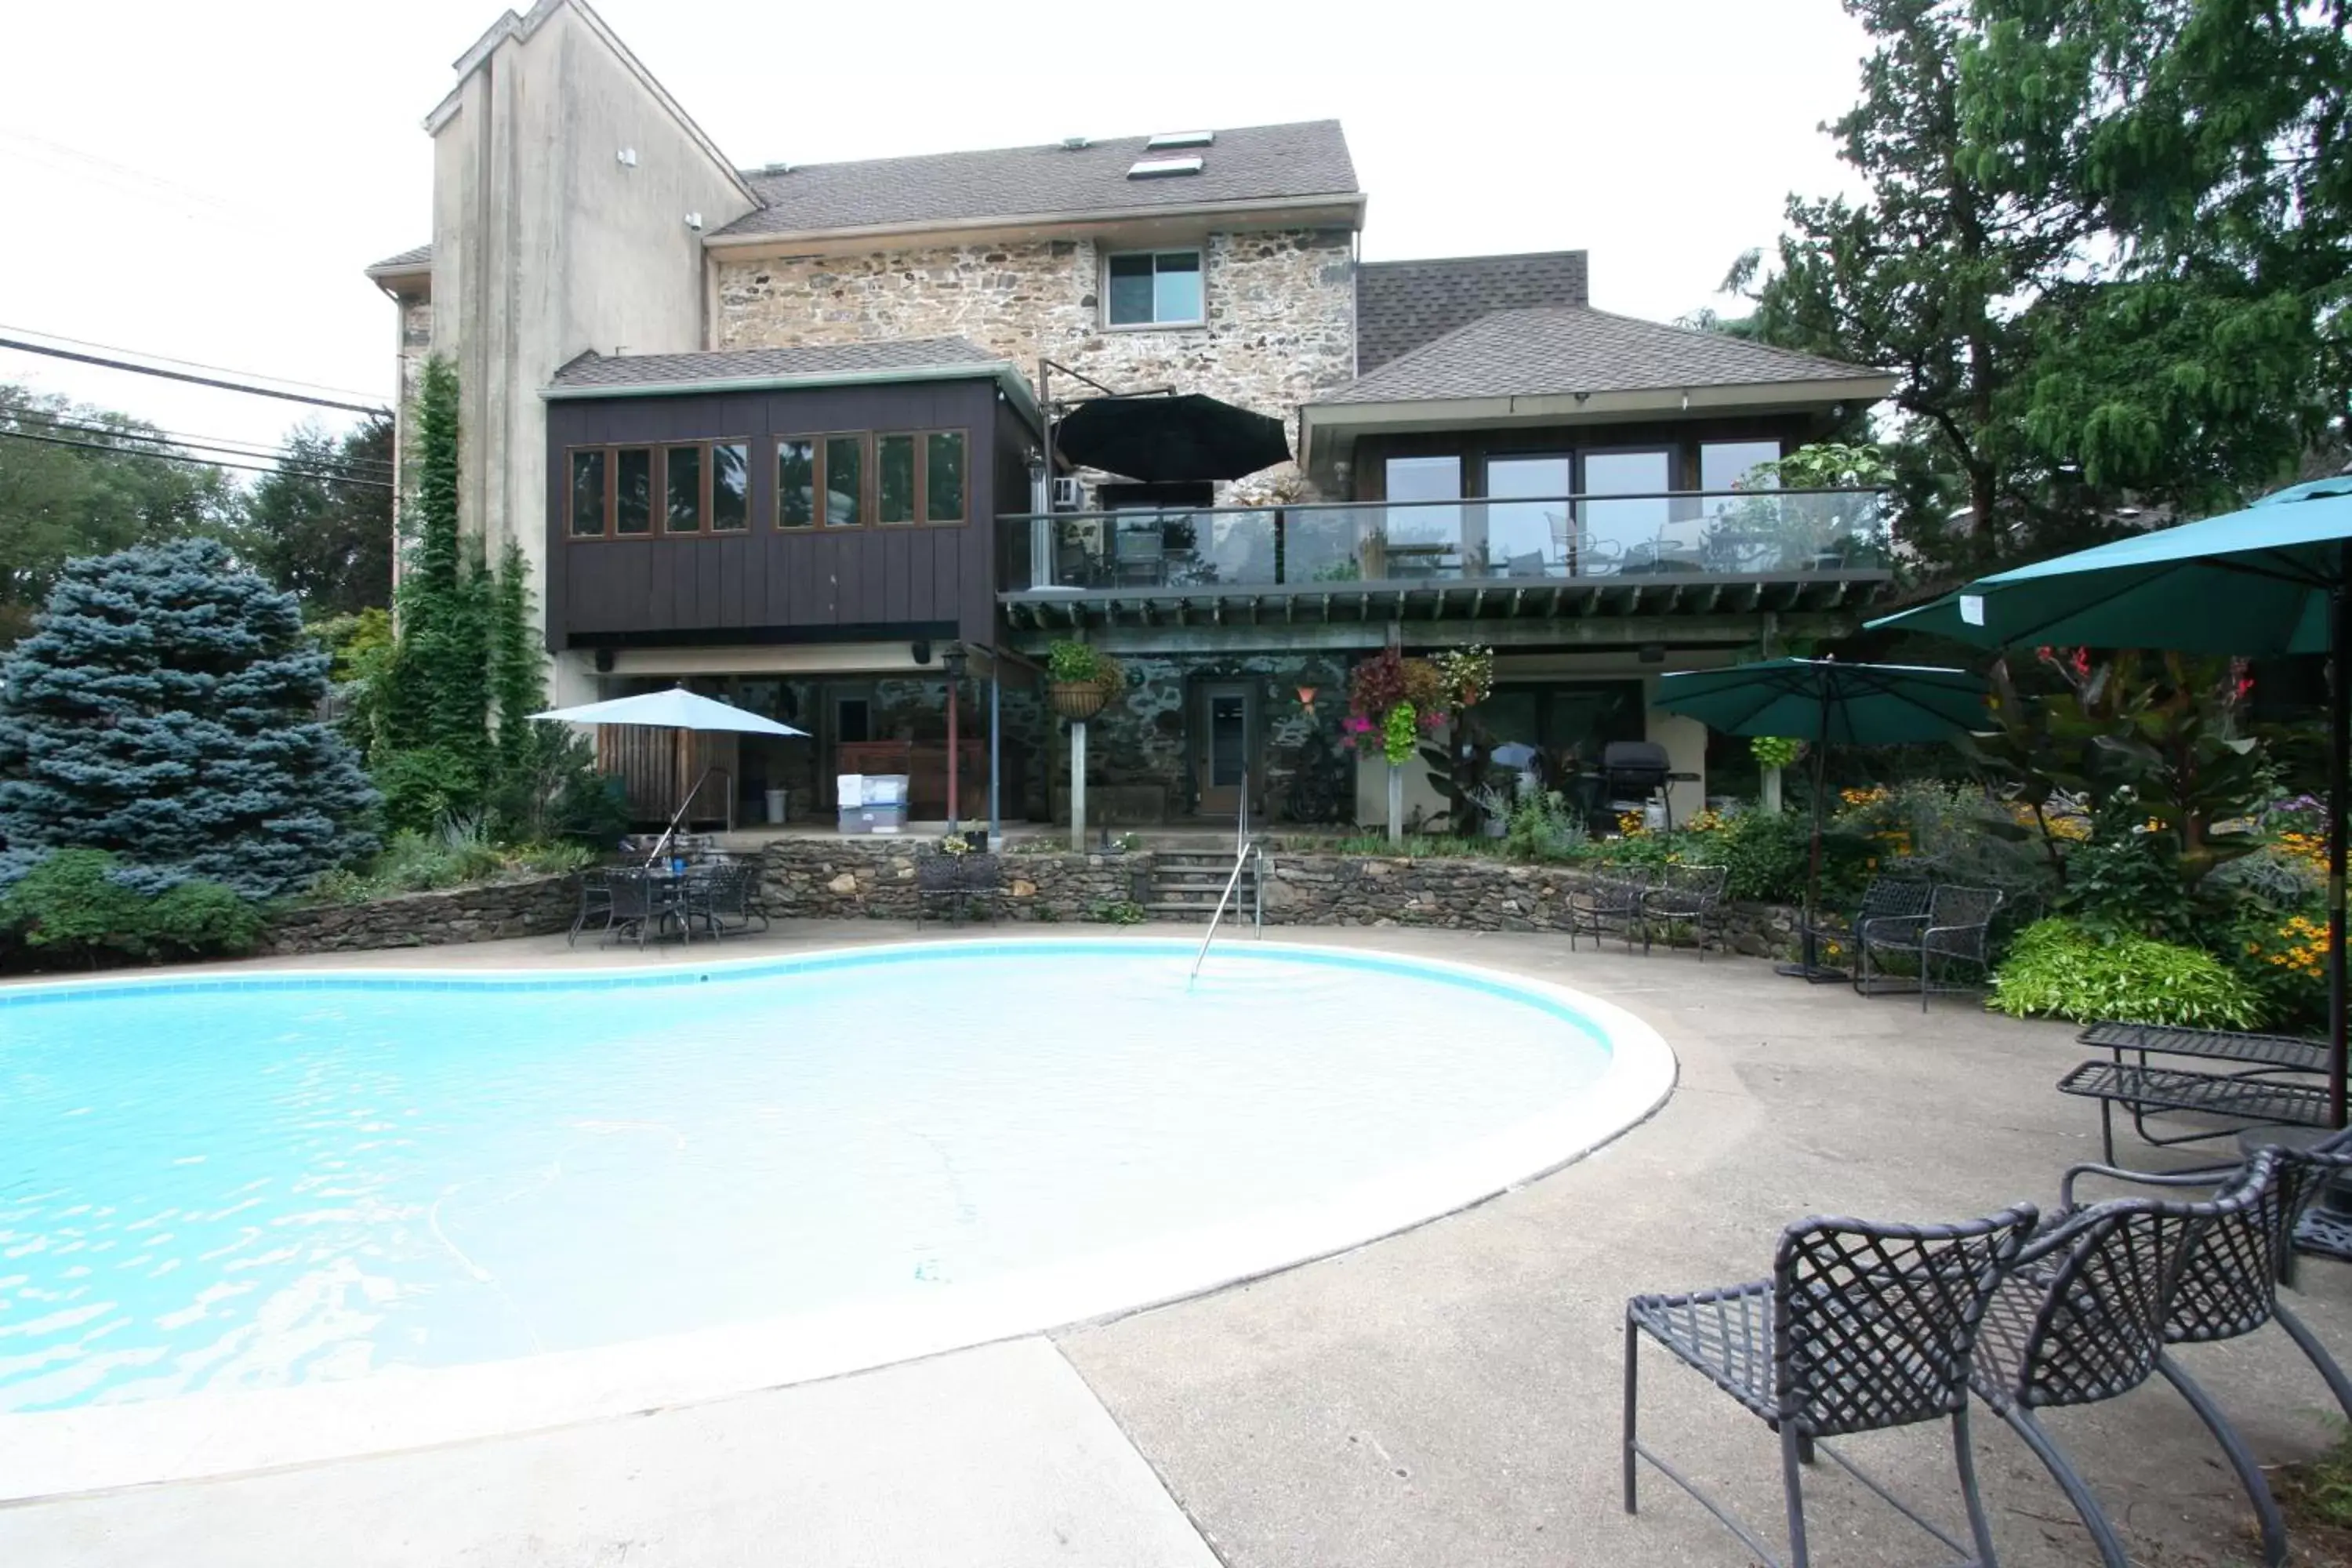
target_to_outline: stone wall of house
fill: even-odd
[[[272,919],[257,952],[276,955],[455,944],[568,931],[578,906],[578,879],[565,874],[399,896],[364,903],[298,909]]]
[[[1265,821],[1310,824],[1349,821],[1355,794],[1352,757],[1334,743],[1347,700],[1347,656],[1280,653],[1207,658],[1151,655],[1120,656],[1126,685],[1088,725],[1089,819],[1118,826],[1158,824],[1190,815],[1195,799],[1200,746],[1200,688],[1206,683],[1247,683],[1255,688],[1262,776],[1252,781],[1252,793]],[[1066,769],[1053,780],[1055,820],[1067,820]],[[1303,702],[1300,693],[1312,689],[1313,703]]]
[[[1103,249],[1092,239],[961,245],[838,257],[792,257],[719,264],[711,347],[725,350],[946,336],[961,336],[1032,374],[1041,354],[1113,387],[1170,386],[1212,395],[1286,419],[1297,405],[1353,378],[1355,333],[1352,244],[1347,231],[1299,230],[1211,234],[1204,247],[1205,322],[1198,327],[1111,330],[1102,322]],[[1297,469],[1286,465],[1237,483],[1221,500],[1260,500],[1297,486]]]

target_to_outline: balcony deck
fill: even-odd
[[[1743,641],[1767,615],[1829,623],[1852,617],[1893,582],[1880,491],[1762,491],[1137,510],[1000,517],[1001,604],[1013,631],[1045,632],[1093,626],[1174,631],[1223,627],[1379,627],[1394,621],[1477,623],[1483,641],[1616,641],[1673,623],[1681,640]]]

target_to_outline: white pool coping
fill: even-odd
[[[1648,1117],[1673,1091],[1677,1069],[1673,1051],[1653,1027],[1625,1009],[1571,988],[1476,965],[1285,941],[1258,950],[1444,973],[1572,1007],[1609,1036],[1610,1065],[1571,1100],[1470,1143],[1321,1198],[950,1289],[922,1300],[868,1302],[587,1349],[444,1368],[386,1367],[356,1379],[262,1391],[212,1393],[51,1412],[0,1414],[0,1503],[206,1478],[467,1441],[652,1411],[842,1374],[1120,1314],[1197,1295],[1360,1246],[1484,1201],[1580,1158]],[[592,979],[603,971],[401,969],[404,979],[470,981]],[[385,980],[390,971],[305,969],[287,981]],[[874,948],[837,948],[792,954],[796,961],[874,954]],[[715,972],[774,965],[773,956],[700,965]],[[925,944],[926,953],[1019,941]],[[89,989],[88,981],[13,990]],[[1057,933],[1040,944],[1089,940]]]

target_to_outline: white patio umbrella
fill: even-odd
[[[688,789],[684,788],[690,752],[691,731],[726,731],[804,738],[808,732],[718,700],[695,694],[679,686],[674,689],[531,714],[533,720],[591,724],[613,724],[670,729],[677,733],[677,779],[683,792],[677,808],[649,858],[657,858],[674,836],[709,770]]]

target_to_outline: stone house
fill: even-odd
[[[1367,203],[1337,122],[1198,129],[847,163],[740,167],[722,154],[583,0],[547,0],[504,16],[456,62],[457,85],[425,120],[436,160],[431,242],[366,269],[394,303],[402,390],[429,353],[449,356],[461,378],[462,521],[494,552],[511,537],[532,564],[559,701],[685,680],[807,728],[814,742],[712,751],[721,773],[696,816],[755,820],[768,790],[788,789],[801,816],[830,816],[837,773],[908,771],[918,816],[958,815],[1043,819],[1067,808],[1069,740],[1043,700],[1036,670],[1055,638],[1092,640],[1123,661],[1126,688],[1090,729],[1084,784],[1096,823],[1379,818],[1381,783],[1337,745],[1349,668],[1369,652],[1477,644],[1496,649],[1499,690],[1458,740],[1589,763],[1609,739],[1658,741],[1682,773],[1677,810],[1697,807],[1710,763],[1706,733],[1647,706],[1654,675],[1851,626],[1888,583],[1873,495],[1758,489],[1750,470],[1804,442],[1845,430],[1893,385],[1886,375],[1593,310],[1583,251],[1367,264],[1358,257]],[[1290,457],[1242,474],[1136,476],[1079,466],[1056,436],[1076,400],[1155,390],[1202,395],[1278,423]],[[651,815],[667,772],[607,742]],[[1413,780],[1414,812],[1444,804]]]

